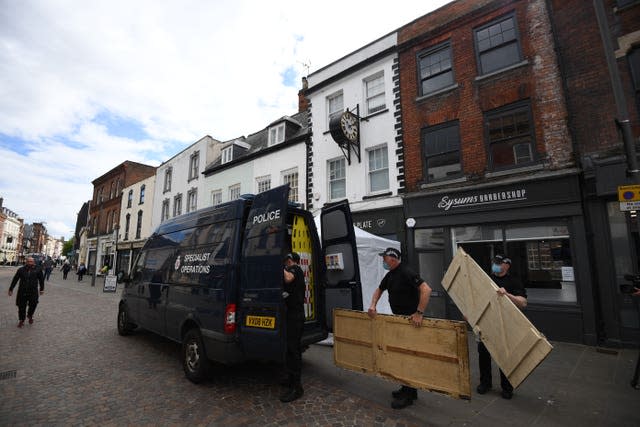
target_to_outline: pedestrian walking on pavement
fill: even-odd
[[[18,283],[18,289],[16,297],[16,303],[18,310],[19,321],[18,326],[20,328],[24,326],[25,317],[29,318],[29,324],[33,324],[33,318],[39,298],[44,292],[44,276],[42,270],[35,265],[34,258],[28,257],[24,266],[19,268],[16,272],[12,280],[8,293],[11,298],[14,288]]]
[[[283,385],[287,388],[280,397],[281,402],[291,402],[301,397],[304,393],[301,382],[302,354],[302,346],[301,341],[304,325],[305,316],[304,311],[304,298],[305,288],[304,273],[299,265],[300,257],[298,253],[293,252],[285,255],[284,280],[284,290],[283,295],[286,305],[286,349],[285,364],[286,378]]]
[[[62,267],[63,277],[64,280],[66,280],[69,272],[71,270],[71,266],[69,262],[67,261],[66,260]]]
[[[85,264],[82,262],[81,262],[77,269],[78,281],[82,281],[83,276],[86,274],[87,270]]]
[[[503,254],[496,254],[492,260],[492,268],[491,277],[494,282],[499,288],[497,291],[498,295],[507,297],[521,310],[527,306],[527,296],[525,288],[517,278],[509,273],[511,265],[511,259]],[[484,394],[492,388],[492,379],[491,356],[485,345],[480,340],[478,344],[480,379],[480,383],[477,387],[476,391],[480,394]],[[501,395],[504,399],[511,399],[513,395],[513,387],[504,373],[500,369],[501,385],[502,390]]]
[[[407,266],[401,263],[401,252],[394,248],[388,248],[380,254],[383,258],[383,267],[388,271],[382,280],[378,288],[374,291],[368,312],[369,318],[375,318],[377,313],[376,306],[385,289],[389,294],[389,302],[393,314],[410,316],[410,322],[415,327],[421,327],[424,312],[428,304],[431,293],[431,288],[420,276]],[[395,409],[401,409],[412,404],[417,398],[417,389],[403,385],[400,389],[391,393],[394,398],[390,406]]]
[[[49,257],[48,256],[44,263],[44,276],[47,281],[49,281],[50,276],[53,269],[53,260]]]

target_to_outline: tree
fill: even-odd
[[[72,237],[71,239],[67,241],[63,244],[62,253],[61,255],[66,257],[69,252],[73,250],[74,244],[74,240]]]

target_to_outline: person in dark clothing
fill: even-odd
[[[380,254],[383,258],[383,267],[389,271],[382,280],[378,288],[374,291],[368,313],[369,317],[374,318],[377,313],[376,306],[385,289],[389,294],[389,303],[393,314],[410,316],[410,322],[415,327],[421,327],[424,312],[428,304],[431,293],[431,288],[418,274],[408,267],[401,263],[401,252],[394,248],[388,248]],[[417,389],[403,385],[399,390],[392,392],[394,399],[390,405],[395,409],[401,409],[413,403],[417,398]]]
[[[78,281],[82,281],[83,276],[87,273],[87,269],[84,263],[80,263],[80,264],[77,270],[78,280]]]
[[[28,257],[24,266],[19,268],[16,272],[12,280],[8,293],[9,297],[12,296],[14,287],[19,283],[16,299],[16,303],[18,310],[19,321],[18,326],[20,328],[24,326],[25,316],[27,316],[31,325],[33,322],[33,316],[38,303],[39,295],[44,294],[44,275],[41,269],[36,266],[33,257]],[[28,306],[28,314],[27,311],[27,304]]]
[[[71,270],[71,266],[69,262],[67,261],[63,264],[62,269],[63,275],[63,279],[66,280],[69,272]]]
[[[44,278],[48,281],[49,281],[51,273],[53,269],[53,261],[51,258],[47,257],[46,261],[42,264],[44,264]]]
[[[507,297],[521,310],[527,306],[527,299],[526,290],[518,279],[510,274],[511,260],[505,255],[499,254],[494,256],[492,263],[492,270],[491,277],[494,282],[499,288],[497,291],[498,295]],[[491,356],[485,345],[480,341],[478,345],[480,377],[480,383],[477,387],[476,391],[480,394],[484,394],[492,388],[492,377]],[[501,396],[505,399],[511,399],[513,395],[513,387],[504,373],[500,369],[501,385],[502,391]]]
[[[284,383],[286,389],[280,397],[280,401],[285,402],[290,402],[295,400],[302,396],[304,392],[301,383],[302,349],[301,341],[305,319],[304,308],[304,302],[305,286],[304,273],[299,265],[300,261],[300,255],[293,252],[286,255],[285,259],[284,278],[284,290],[283,295],[286,305],[286,350],[285,369],[287,377]]]

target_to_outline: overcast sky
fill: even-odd
[[[222,141],[261,130],[278,117],[296,113],[301,77],[317,70],[450,1],[401,0],[394,2],[349,1],[173,0],[0,0],[0,193],[5,205],[28,223],[45,221],[48,232],[56,237],[72,238],[78,210],[92,195],[92,181],[127,159],[156,166],[207,134]]]

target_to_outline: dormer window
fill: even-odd
[[[225,164],[233,160],[233,145],[227,147],[222,150],[222,155],[221,164]]]
[[[281,143],[285,140],[285,124],[284,122],[277,125],[269,128],[268,141],[268,146],[272,146]]]

